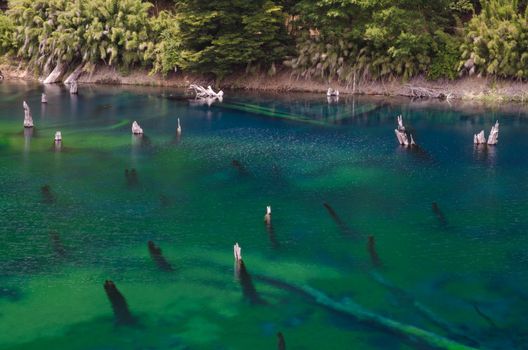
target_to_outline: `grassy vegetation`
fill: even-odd
[[[480,74],[508,78],[526,79],[528,75],[528,14],[525,1],[509,0],[358,0],[219,0],[214,2],[202,0],[159,0],[153,4],[139,0],[11,0],[6,13],[0,13],[0,52],[25,60],[31,67],[41,72],[50,71],[58,63],[114,66],[125,72],[137,67],[145,67],[163,74],[176,70],[206,74],[221,78],[235,71],[263,71],[273,75],[281,64],[290,67],[300,76],[351,83],[356,79],[407,79],[421,74],[432,80],[457,78],[463,70]]]

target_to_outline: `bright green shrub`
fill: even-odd
[[[17,53],[19,57],[28,59],[30,63],[41,69],[49,69],[58,62],[87,62],[94,63],[103,62],[109,65],[122,65],[127,66],[138,63],[143,63],[145,59],[144,53],[153,45],[150,38],[148,11],[151,5],[138,0],[12,0],[8,14],[15,26],[15,45],[18,49]]]
[[[468,58],[473,60],[477,72],[502,77],[513,77],[521,79],[528,79],[528,8],[521,13],[519,4],[517,0],[482,0],[482,13],[470,19],[465,32],[465,38],[462,48],[462,59],[460,68]]]
[[[9,17],[0,12],[0,53],[5,53],[10,51],[14,49],[14,25]]]

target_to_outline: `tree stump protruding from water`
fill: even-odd
[[[26,101],[23,101],[24,115],[24,127],[27,128],[31,128],[34,126],[30,108]]]

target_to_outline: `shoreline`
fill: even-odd
[[[489,102],[528,102],[528,83],[482,77],[466,77],[451,81],[429,81],[421,77],[416,77],[406,82],[400,80],[384,81],[367,81],[359,82],[353,86],[342,84],[336,82],[326,83],[316,79],[307,79],[296,76],[291,70],[284,69],[273,76],[265,74],[254,74],[235,73],[223,79],[220,83],[221,89],[228,89],[273,92],[297,92],[326,93],[328,87],[336,88],[344,95],[397,96],[425,99],[455,100]],[[150,74],[148,70],[139,68],[127,74],[123,74],[114,68],[107,66],[99,66],[91,73],[85,72],[80,75],[77,81],[82,84],[127,85],[187,88],[190,84],[209,85],[215,86],[215,80],[204,76],[182,73],[172,73],[165,77],[158,74]],[[3,75],[5,80],[18,80],[36,82],[42,82],[45,78],[36,76],[35,72],[13,64],[14,63],[0,63],[0,71]],[[62,82],[68,74],[63,75]],[[70,74],[74,68],[69,69]]]

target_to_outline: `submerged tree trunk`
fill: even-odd
[[[424,345],[431,348],[451,350],[475,350],[475,348],[412,325],[403,323],[387,317],[375,313],[350,300],[343,302],[338,302],[329,297],[324,293],[308,286],[291,284],[285,281],[271,278],[259,274],[256,278],[261,281],[274,286],[292,291],[314,301],[317,304],[330,310],[350,316],[363,323],[370,324],[381,328],[405,338],[408,340],[421,346]]]

